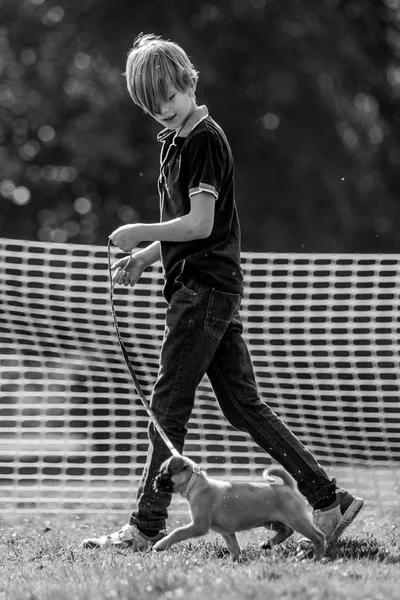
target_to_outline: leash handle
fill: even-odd
[[[114,325],[118,341],[126,364],[138,394],[150,418],[168,449],[170,450],[171,454],[177,457],[182,456],[176,449],[158,422],[142,389],[138,379],[130,361],[129,356],[120,334],[114,303],[113,296],[112,274],[111,267],[111,241],[109,238],[108,243],[108,270],[110,286],[110,292],[109,296]]]

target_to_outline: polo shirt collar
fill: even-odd
[[[189,118],[179,130],[174,132],[174,131],[167,128],[163,129],[157,136],[157,141],[164,142],[172,134],[174,138],[179,137],[186,138],[201,121],[208,117],[208,111],[207,106],[203,105],[196,108],[196,109]]]

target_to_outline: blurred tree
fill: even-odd
[[[399,251],[397,230],[399,222],[398,181],[400,157],[398,96],[400,88],[399,41],[400,1],[394,0],[295,0],[285,3],[275,0],[194,0],[190,2],[83,0],[0,0],[0,236],[19,238],[104,244],[109,232],[123,222],[158,219],[157,177],[158,163],[157,124],[131,103],[123,76],[126,54],[138,32],[154,32],[183,44],[201,73],[197,100],[208,105],[212,115],[225,129],[233,149],[236,163],[237,197],[242,223],[244,249],[275,251]]]

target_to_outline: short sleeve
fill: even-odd
[[[221,189],[221,186],[226,168],[226,162],[220,140],[211,132],[206,130],[199,133],[191,139],[187,149],[188,153],[188,188],[189,197],[201,192],[207,192],[212,194],[217,200]]]

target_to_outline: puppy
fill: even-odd
[[[236,532],[263,526],[276,532],[274,537],[260,546],[264,549],[269,549],[287,539],[295,530],[312,541],[315,548],[315,560],[321,560],[325,549],[325,535],[313,525],[305,501],[296,488],[294,479],[281,467],[272,467],[262,475],[269,482],[261,483],[232,483],[208,478],[192,460],[182,457],[173,456],[163,463],[154,483],[155,490],[173,493],[179,493],[188,499],[192,519],[190,523],[174,530],[154,545],[153,550],[162,552],[174,544],[187,539],[204,535],[211,529],[221,534],[225,541],[233,561],[238,561],[241,551]],[[279,484],[269,475],[277,475],[284,483]]]

